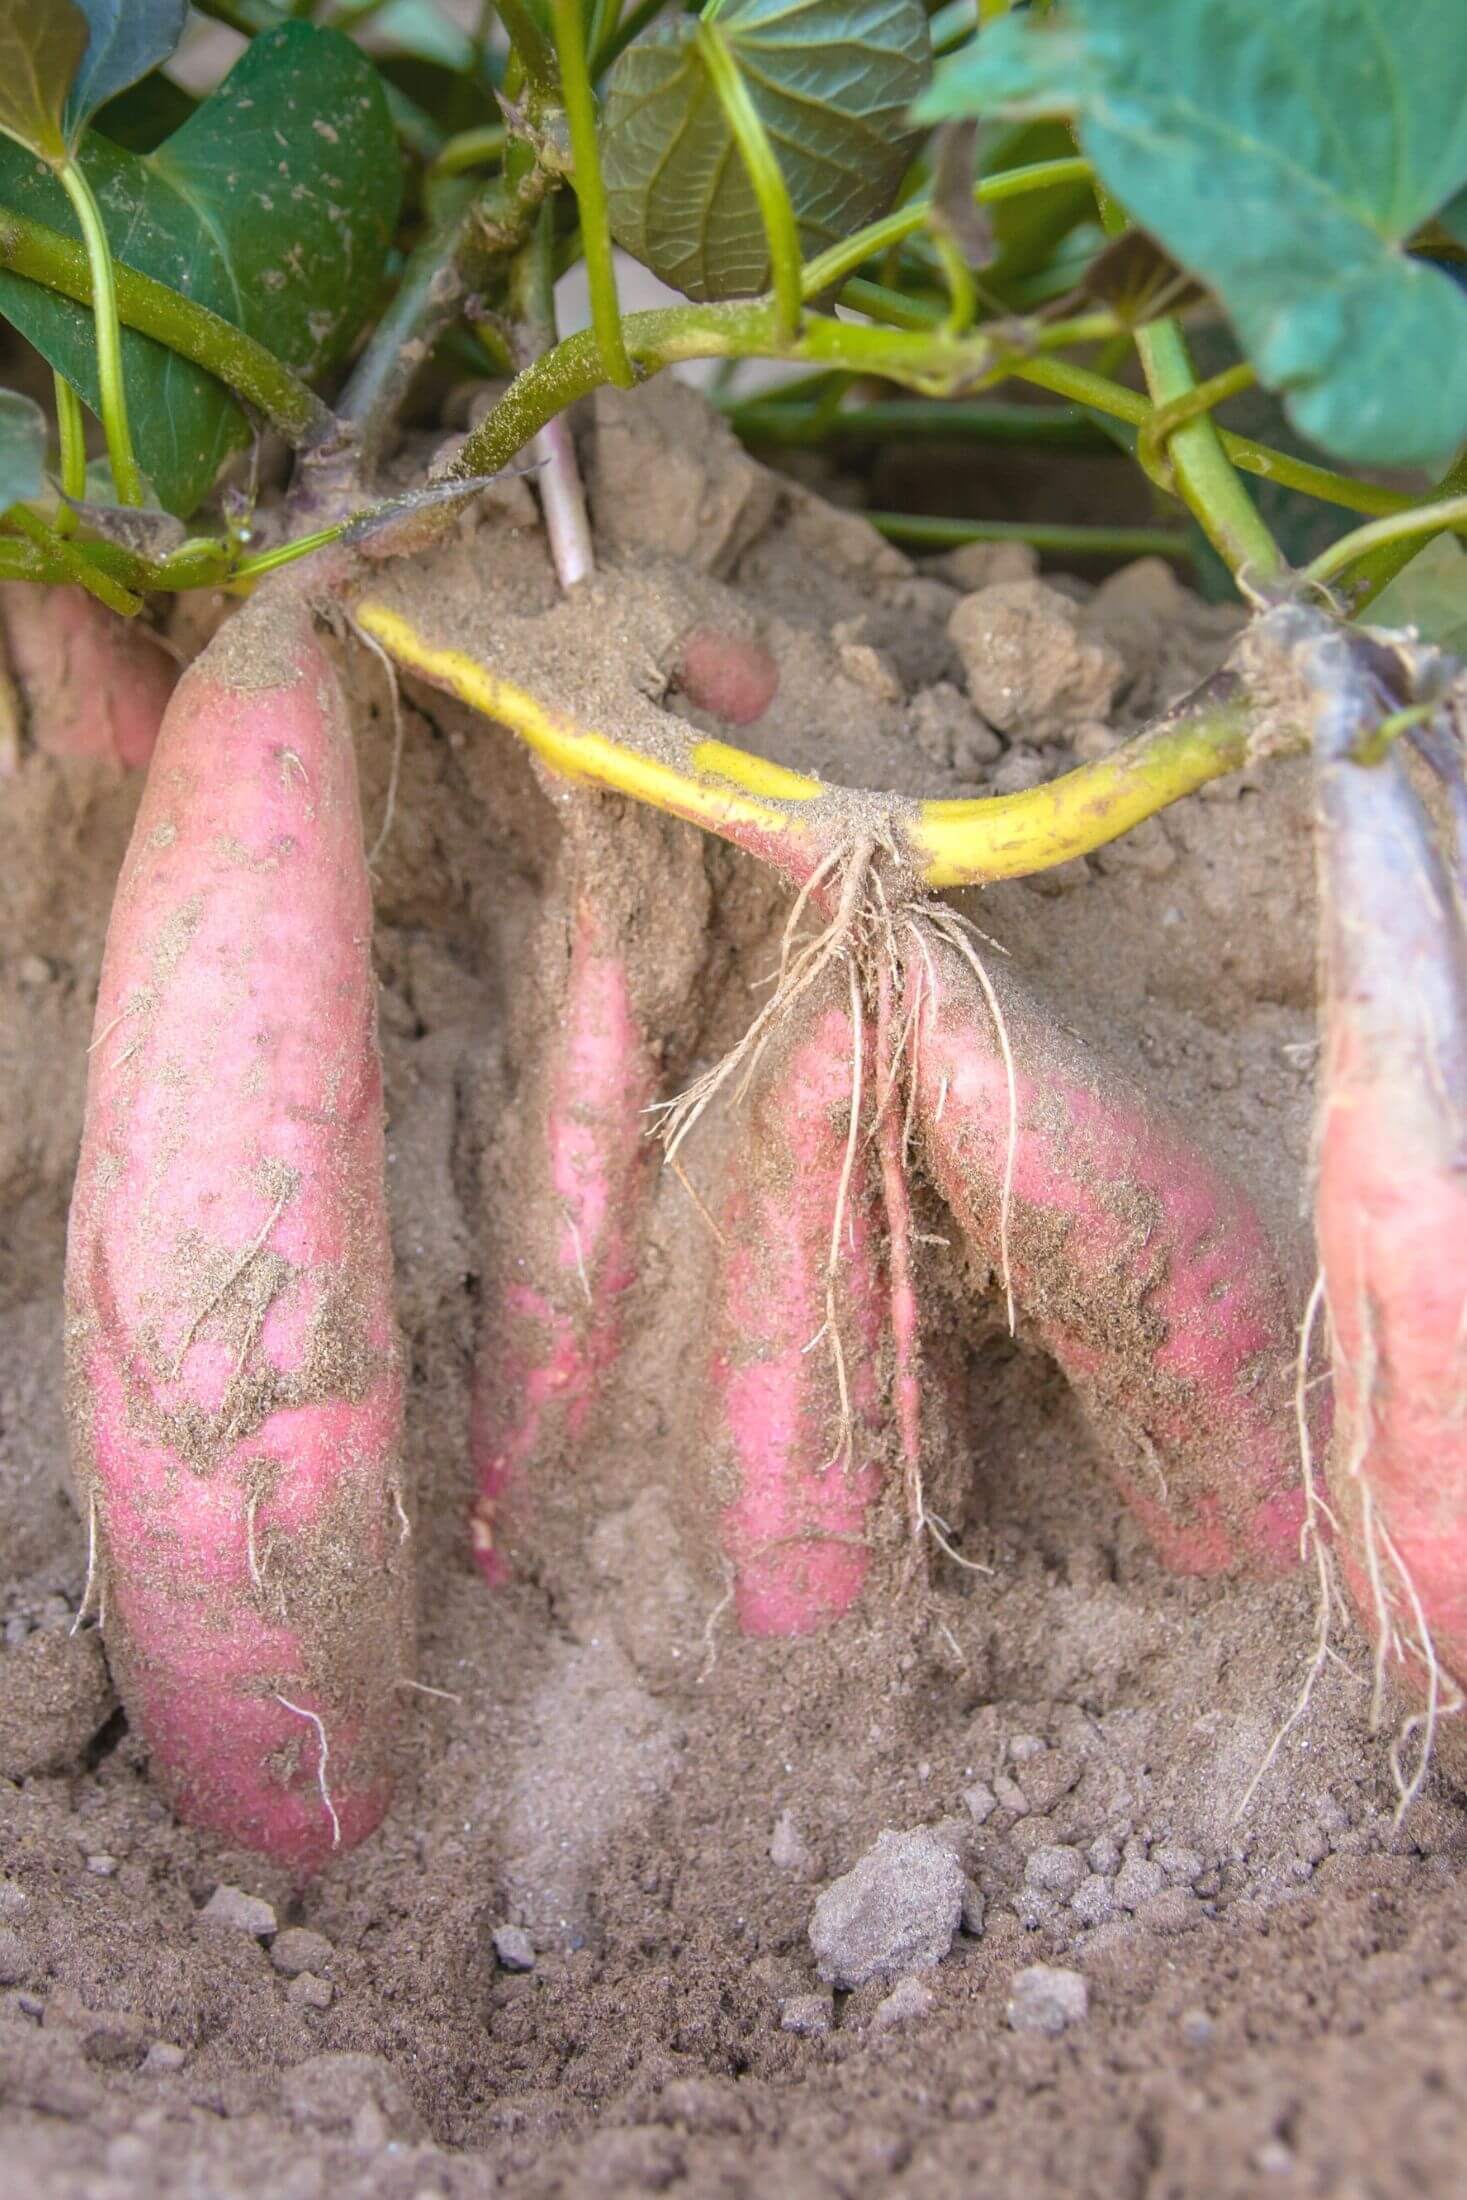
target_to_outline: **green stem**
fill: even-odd
[[[911,330],[940,329],[949,317],[949,308],[935,296],[920,296],[896,290],[865,277],[855,275],[844,283],[839,294],[840,303],[885,325]]]
[[[1235,578],[1246,572],[1259,579],[1285,572],[1287,563],[1236,472],[1212,420],[1204,414],[1174,429],[1167,448],[1177,491]],[[1168,316],[1135,331],[1136,349],[1154,406],[1160,410],[1178,405],[1192,397],[1197,386],[1184,338],[1176,321]],[[1112,238],[1123,234],[1128,224],[1124,210],[1097,188],[1102,226]]]
[[[439,177],[451,177],[479,167],[495,165],[503,159],[507,133],[503,125],[489,124],[458,133],[447,140],[432,165],[432,173]]]
[[[1173,472],[1182,498],[1235,578],[1246,571],[1258,580],[1284,572],[1287,563],[1239,478],[1213,421],[1204,415],[1175,430],[1168,447]],[[1136,346],[1155,406],[1167,407],[1189,396],[1196,386],[1184,339],[1176,323],[1165,320],[1136,332]]]
[[[868,260],[907,240],[926,226],[931,200],[925,193],[806,263],[802,280],[805,299],[817,297],[858,270]],[[1029,164],[980,179],[974,190],[975,203],[992,204],[1057,185],[1088,181],[1094,172],[1084,158],[1069,157]]]
[[[231,583],[253,582],[312,553],[337,541],[358,515],[354,514],[331,525],[249,557],[234,567],[230,576]]]
[[[792,337],[798,328],[803,307],[801,246],[798,227],[785,181],[763,120],[726,40],[716,24],[702,18],[696,23],[695,42],[734,138],[758,204],[768,247],[777,325],[783,338]]]
[[[556,87],[555,54],[535,11],[533,0],[496,0],[497,11],[510,43],[522,66],[526,82],[538,93],[553,93]]]
[[[1186,538],[1169,529],[1060,523],[988,521],[867,511],[862,515],[886,538],[924,549],[942,550],[974,543],[1021,541],[1039,551],[1059,555],[1135,558],[1153,554],[1185,561],[1192,555]]]
[[[794,339],[781,338],[772,301],[767,299],[658,309],[628,315],[623,325],[628,353],[643,377],[691,359],[766,357],[888,379],[922,393],[945,396],[1009,372],[1021,356],[982,330],[961,339],[926,330],[916,333],[836,321],[821,315],[807,315]],[[454,478],[501,469],[554,414],[608,380],[594,330],[573,334],[521,374],[467,440],[451,470]],[[1037,344],[1092,340],[1114,325],[1103,313],[1025,333]]]
[[[457,317],[467,291],[463,262],[474,240],[474,184],[458,182],[444,190],[441,210],[410,254],[397,289],[349,378],[338,408],[340,417],[355,424],[363,471],[371,469],[416,378],[439,336]]]
[[[669,0],[639,0],[637,4],[610,30],[594,52],[592,64],[593,75],[598,80],[627,46],[665,10]]]
[[[142,608],[141,598],[102,573],[75,544],[64,540],[23,505],[16,505],[5,515],[8,523],[15,527],[49,558],[58,578],[82,587],[109,608],[124,616],[135,617]]]
[[[832,413],[812,402],[766,401],[761,397],[725,406],[723,415],[738,435],[748,441],[796,447],[825,442],[950,441],[979,444],[1073,448],[1122,455],[1117,447],[1081,408],[978,400],[936,401],[892,399],[845,407]]]
[[[329,430],[333,418],[321,400],[265,347],[227,320],[151,278],[120,264],[112,267],[118,309],[122,322],[212,373],[236,395],[254,407],[293,445]],[[70,238],[7,209],[0,210],[0,266],[86,306],[94,297],[89,253]]]
[[[1436,532],[1467,530],[1467,494],[1422,505],[1368,523],[1333,542],[1303,569],[1303,577],[1316,584],[1326,582],[1372,550]]]
[[[943,324],[949,335],[960,336],[972,326],[978,311],[978,292],[974,278],[955,239],[942,230],[934,230],[933,241],[946,280],[950,304]]]
[[[111,249],[91,187],[78,163],[68,158],[55,172],[67,193],[81,229],[90,267],[102,421],[118,500],[126,506],[141,506],[145,499],[145,486],[132,449],[121,353],[121,328]]]
[[[1166,446],[1181,427],[1212,412],[1228,399],[1256,386],[1256,373],[1250,362],[1242,361],[1197,385],[1187,394],[1169,404],[1157,406],[1140,432],[1136,458],[1153,483],[1168,495],[1177,493],[1174,476]]]
[[[1353,617],[1357,617],[1433,538],[1436,530],[1432,529],[1422,535],[1406,537],[1378,545],[1356,561],[1353,571],[1345,576],[1343,586],[1350,599]],[[1432,501],[1449,501],[1467,492],[1467,448],[1465,448],[1432,492]]]
[[[0,535],[0,580],[15,580],[50,585],[61,583],[66,577],[52,557],[42,554],[32,543],[9,536]]]
[[[1409,508],[1414,500],[1401,492],[1344,476],[1228,431],[1218,431],[1223,448],[1236,467],[1282,486],[1342,508],[1372,514],[1389,514]],[[1027,358],[1014,362],[1007,370],[1010,376],[1142,429],[1150,419],[1153,409],[1145,396],[1072,361],[1050,358]]]
[[[606,364],[606,379],[620,387],[631,388],[634,377],[623,334],[604,185],[597,146],[595,100],[587,62],[581,0],[550,0],[573,163],[573,184],[579,208],[594,335]]]
[[[86,470],[85,425],[81,403],[71,384],[58,371],[53,376],[59,435],[61,488],[64,497],[74,503],[84,502],[86,494]],[[55,531],[59,536],[70,536],[77,524],[77,513],[64,504],[56,514]]]

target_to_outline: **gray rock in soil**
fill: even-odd
[[[963,1791],[963,1802],[975,1824],[982,1825],[990,1817],[997,1806],[997,1799],[993,1791],[986,1783],[978,1782]]]
[[[903,1832],[885,1831],[852,1870],[823,1891],[815,1905],[808,1934],[821,1977],[837,1987],[855,1989],[874,1979],[894,1979],[938,1963],[948,1953],[961,1921],[966,1885],[965,1873],[951,1849],[925,1830]]]
[[[1070,1907],[1080,1924],[1088,1928],[1095,1928],[1109,1921],[1115,1913],[1115,1902],[1110,1880],[1097,1873],[1093,1873],[1084,1879],[1071,1897]]]
[[[237,1931],[260,1940],[273,1935],[277,1928],[276,1913],[271,1904],[234,1886],[222,1884],[217,1886],[199,1914],[199,1922],[214,1928]]]
[[[780,2028],[799,2037],[815,2037],[829,2034],[834,2016],[830,1994],[806,1993],[788,1997],[781,2005]]]
[[[295,1977],[308,1972],[320,1975],[329,1970],[334,1954],[331,1942],[323,1935],[307,1928],[289,1927],[277,1933],[270,1950],[271,1960],[276,1969],[288,1977]]]
[[[964,1933],[973,1938],[981,1937],[985,1929],[986,1915],[986,1904],[984,1895],[977,1885],[970,1880],[966,1881],[961,1916],[961,1928]]]
[[[536,1956],[534,1944],[528,1932],[514,1925],[503,1925],[492,1933],[492,1943],[496,1959],[505,1971],[520,1973],[531,1972],[535,1968]]]
[[[1084,1978],[1076,1971],[1041,1964],[1026,1968],[1013,1977],[1007,2009],[1008,2024],[1015,2030],[1057,2035],[1072,2025],[1084,2022],[1088,2015],[1088,1989]]]
[[[914,1977],[904,1978],[878,2005],[873,2015],[873,2024],[881,2030],[921,2019],[930,2013],[935,2004],[936,1997],[930,1988]]]
[[[293,1978],[287,1992],[287,2000],[294,2006],[323,2011],[331,2006],[335,1991],[331,1982],[306,1970]]]
[[[1028,1856],[1024,1870],[1025,1884],[1028,1888],[1062,1897],[1072,1896],[1086,1877],[1085,1863],[1078,1850],[1070,1846],[1050,1843],[1035,1849]]]
[[[175,2043],[160,2040],[152,2043],[148,2048],[141,2067],[145,2075],[168,2074],[181,2069],[187,2060],[186,2050]]]
[[[1164,1876],[1159,1865],[1140,1858],[1130,1858],[1123,1864],[1115,1879],[1114,1893],[1117,1904],[1126,1909],[1135,1910],[1144,1902],[1161,1892],[1164,1885]]]

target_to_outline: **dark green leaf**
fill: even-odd
[[[96,110],[167,59],[180,42],[188,10],[188,0],[71,0],[88,22],[89,41],[66,103],[65,124],[68,140],[73,145]]]
[[[911,156],[912,140],[905,113],[926,80],[931,52],[921,0],[728,0],[716,15],[778,158],[807,256],[843,239],[890,208]],[[727,121],[693,40],[692,23],[681,18],[656,27],[621,54],[607,78],[601,142],[613,233],[622,246],[683,294],[699,300],[755,293],[769,280],[768,248],[758,206]]]
[[[0,512],[15,504],[38,496],[44,485],[48,427],[41,408],[31,399],[11,390],[0,389]]]
[[[1288,0],[1071,0],[1060,26],[1006,16],[944,65],[918,112],[927,121],[974,113],[1074,113],[1081,143],[1108,189],[1220,298],[1263,382],[1285,393],[1295,426],[1340,457],[1373,464],[1431,464],[1467,434],[1467,387],[1459,368],[1467,342],[1467,299],[1440,270],[1411,260],[1402,248],[1414,230],[1467,182],[1467,46],[1460,0]]]
[[[188,121],[198,102],[162,70],[155,71],[108,102],[93,116],[92,127],[119,145],[136,153],[150,153]]]
[[[1458,655],[1467,654],[1467,553],[1458,539],[1448,534],[1433,539],[1382,591],[1364,616],[1372,626],[1387,628],[1415,627],[1423,639]]]
[[[88,33],[86,20],[71,0],[0,0],[0,131],[48,162],[64,161],[67,148],[63,119],[67,96],[85,51]]]
[[[353,45],[335,32],[296,23],[257,37],[216,92],[150,157],[135,156],[91,133],[81,155],[117,258],[237,322],[301,374],[313,374],[343,354],[374,302],[398,206],[401,167],[376,73]],[[244,415],[212,377],[149,339],[124,331],[124,361],[130,416],[139,462],[166,509],[186,518],[206,493],[225,455],[249,441]],[[95,412],[99,403],[91,313],[26,280],[0,273],[0,311],[70,380]],[[48,172],[19,153],[0,146],[0,202],[74,234],[68,201]]]

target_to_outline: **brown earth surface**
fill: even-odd
[[[1064,1382],[931,1247],[933,1357],[961,1374],[935,1488],[964,1568],[933,1548],[913,1574],[896,1490],[876,1525],[881,1564],[863,1609],[818,1640],[742,1641],[729,1627],[699,1361],[717,1246],[681,1182],[662,1174],[621,1366],[582,1445],[552,1462],[512,1527],[513,1584],[491,1594],[470,1564],[465,1419],[478,1308],[525,1219],[512,1211],[541,1045],[563,983],[554,894],[562,805],[505,735],[438,695],[410,687],[396,797],[375,868],[392,1202],[418,1542],[421,1661],[394,1808],[381,1832],[306,1888],[173,1822],[113,1699],[99,1634],[73,1628],[87,1565],[66,1478],[59,1287],[98,960],[138,781],[30,751],[0,788],[0,2115],[6,2189],[42,2200],[430,2195],[955,2196],[1452,2195],[1467,2142],[1467,1815],[1439,1773],[1398,1826],[1386,1739],[1367,1732],[1368,1655],[1348,1638],[1242,1814],[1239,1809],[1309,1667],[1312,1588],[1183,1582],[1162,1572],[1116,1501]],[[599,577],[559,603],[527,484],[509,481],[404,586],[487,633],[506,620],[559,699],[608,726],[627,690],[687,711],[668,682],[684,634],[712,626],[757,636],[779,665],[778,696],[744,743],[842,783],[961,794],[1023,785],[1103,748],[1215,664],[1233,627],[1154,565],[1037,590],[1020,554],[971,551],[918,569],[864,525],[744,459],[687,392],[603,396],[582,435],[602,562]],[[1307,778],[1291,765],[1227,782],[1088,861],[968,904],[1031,982],[1246,1177],[1306,1286],[1314,959]],[[667,889],[638,984],[662,1003],[669,1090],[733,1044],[763,997],[787,903],[772,877],[688,828],[594,797],[605,859]],[[816,1895],[891,1830],[922,1828],[954,1852],[977,1894],[947,1957],[893,1997],[890,1979],[827,1996],[807,1936]],[[395,733],[381,666],[347,637],[369,841],[387,815]],[[1010,2023],[1015,1974],[1038,1963],[1079,1974],[1088,2011],[1054,2036]],[[695,1188],[737,1165],[738,1119],[729,1109],[696,1130],[683,1155]],[[188,651],[223,609],[200,599],[178,613],[173,638]]]

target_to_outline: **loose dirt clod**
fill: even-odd
[[[1011,2029],[1055,2035],[1086,2020],[1089,2010],[1089,1994],[1085,1979],[1073,1970],[1040,1964],[1028,1967],[1014,1975],[1007,2007],[1007,2020]]]
[[[853,1869],[821,1893],[811,1917],[809,1936],[821,1976],[839,1988],[857,1988],[876,1978],[893,1978],[937,1964],[947,1954],[961,1922],[965,1892],[964,1874],[951,1849],[925,1830],[883,1833]]]

